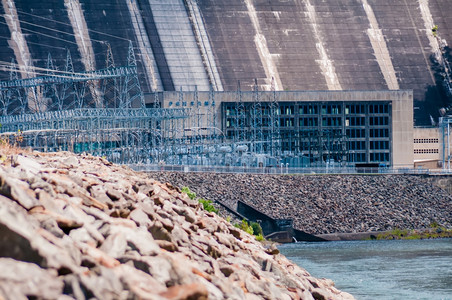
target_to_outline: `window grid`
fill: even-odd
[[[434,154],[439,153],[439,150],[437,149],[414,149],[414,154]]]
[[[437,138],[424,138],[420,139],[414,139],[414,143],[439,143],[439,139]]]

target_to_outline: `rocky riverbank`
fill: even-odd
[[[155,172],[151,173],[154,178],[172,183],[176,186],[187,186],[201,197],[220,201],[236,209],[238,199],[274,218],[293,218],[295,228],[313,234],[348,233],[392,230],[397,228],[408,229],[418,229],[429,228],[432,223],[452,229],[452,195],[438,186],[432,184],[432,180],[423,176],[407,175],[275,175],[187,173]]]
[[[288,260],[274,247],[265,247],[248,234],[237,229],[216,214],[205,212],[198,202],[191,200],[170,184],[157,182],[146,174],[134,172],[127,168],[114,165],[101,158],[89,156],[75,156],[69,153],[48,154],[23,152],[13,149],[0,149],[0,299],[194,299],[352,299],[350,295],[336,289],[330,280],[313,278],[303,269]]]

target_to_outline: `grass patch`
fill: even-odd
[[[417,230],[403,229],[396,228],[389,232],[383,233],[377,235],[377,240],[409,240],[424,239],[447,238],[452,238],[452,229],[448,229],[440,226],[436,224],[437,225],[431,226],[429,228],[421,230]]]
[[[251,235],[254,235],[257,241],[264,241],[265,239],[263,235],[263,231],[259,223],[255,222],[250,222],[250,225],[246,220],[242,220],[241,223],[238,223],[234,224],[235,227],[241,229]]]
[[[207,200],[202,198],[198,198],[196,197],[196,193],[191,191],[188,187],[183,187],[181,190],[182,192],[187,194],[190,199],[193,200],[197,199],[199,203],[201,203],[204,209],[205,210],[209,212],[213,212],[217,214],[218,214],[218,209],[215,208],[212,201],[211,200]]]

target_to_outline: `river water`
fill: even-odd
[[[355,298],[360,299],[452,299],[452,239],[437,239],[433,240],[407,240],[361,241],[306,243],[285,244],[278,247],[284,255],[305,269],[314,277],[332,279],[338,289],[351,293]]]

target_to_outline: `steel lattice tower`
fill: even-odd
[[[243,104],[242,93],[240,83],[238,80],[236,97],[235,114],[235,118],[234,131],[235,135],[234,137],[234,141],[238,143],[246,141],[245,126],[246,116],[245,107],[244,102]]]
[[[222,130],[217,127],[216,112],[215,94],[214,90],[212,86],[210,86],[209,93],[209,98],[207,104],[207,113],[206,122],[207,120],[206,126],[208,134],[208,138],[215,142],[218,138],[217,132],[214,130]],[[220,138],[221,142],[223,139],[221,136]]]
[[[273,157],[277,158],[282,154],[280,153],[281,147],[280,122],[279,112],[279,104],[275,88],[274,78],[272,76],[271,89],[272,93],[272,97],[270,105],[269,117],[270,127],[270,134],[269,138],[271,145],[270,153]]]
[[[262,111],[262,105],[258,89],[257,78],[255,81],[253,91],[253,96],[254,100],[252,108],[252,136],[251,140],[254,147],[254,152],[259,154],[263,152],[263,144],[264,140],[263,133],[263,127],[262,118],[263,120]]]

